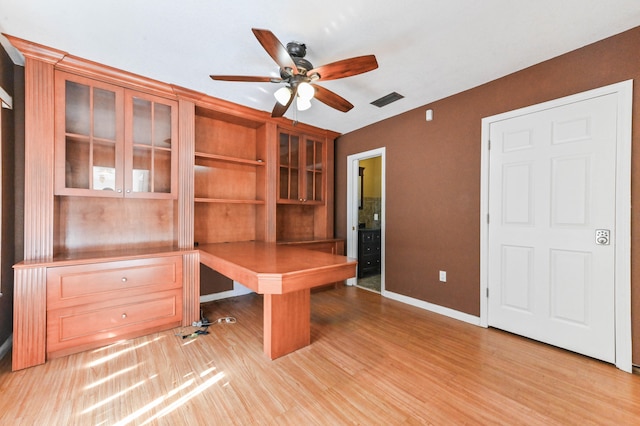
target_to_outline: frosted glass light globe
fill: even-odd
[[[305,82],[303,82],[298,85],[298,89],[297,93],[300,98],[308,100],[312,99],[314,97],[315,91],[314,87],[310,84]]]

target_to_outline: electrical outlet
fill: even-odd
[[[447,271],[439,271],[439,279],[441,282],[445,282],[447,281],[446,272]]]

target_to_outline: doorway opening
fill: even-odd
[[[356,277],[347,281],[347,285],[354,285],[364,289],[384,294],[385,290],[384,278],[385,180],[385,147],[352,155],[347,158],[348,169],[347,174],[347,227],[348,231],[347,246],[347,256],[358,259],[358,271]]]

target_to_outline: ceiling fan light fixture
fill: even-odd
[[[299,111],[304,111],[310,108],[311,104],[310,99],[306,99],[302,97],[297,97],[296,102],[296,106]]]
[[[309,100],[313,98],[315,94],[315,90],[313,86],[307,82],[303,82],[298,85],[298,88],[297,93],[299,98],[301,98],[305,100]]]
[[[288,87],[281,87],[281,88],[277,90],[274,94],[274,96],[279,103],[284,106],[288,103],[292,95],[292,90]]]

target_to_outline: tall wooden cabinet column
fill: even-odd
[[[179,113],[179,133],[180,147],[178,166],[178,191],[179,195],[176,214],[178,223],[176,228],[178,232],[177,240],[179,248],[187,250],[193,248],[194,244],[194,164],[193,160],[195,153],[195,103],[201,98],[202,94],[177,86],[172,87],[178,97]],[[188,325],[200,319],[200,259],[197,250],[183,254],[183,325]]]
[[[14,40],[10,39],[14,45],[19,48],[25,58],[25,111],[25,156],[25,206],[40,206],[24,210],[24,260],[44,260],[51,259],[53,255],[54,218],[53,175],[54,147],[53,143],[43,145],[41,141],[54,141],[54,112],[55,88],[54,65],[64,56],[63,52],[50,49],[45,50],[33,45],[18,43]],[[15,270],[14,300],[21,303],[14,303],[14,329],[19,328],[29,331],[25,333],[13,334],[12,368],[16,370],[45,362],[46,332],[46,267],[34,266],[28,268]]]

